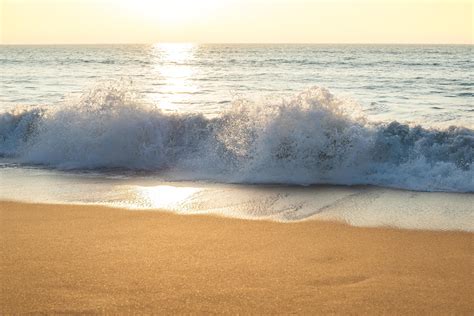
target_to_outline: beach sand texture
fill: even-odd
[[[266,221],[251,221],[199,215],[182,216],[164,212],[132,211],[95,206],[31,204],[0,202],[1,237],[1,314],[32,313],[183,313],[269,313],[436,314],[474,314],[473,234],[465,232],[420,231],[385,228],[357,228],[334,222],[308,221],[293,223],[281,223]]]

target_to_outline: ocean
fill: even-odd
[[[389,225],[420,228],[471,229],[474,185],[474,106],[472,45],[402,45],[158,44],[141,45],[0,46],[0,198],[41,202],[93,203],[152,208],[171,208],[185,213],[213,209],[215,213],[240,217],[273,218],[280,220],[297,220],[327,213],[345,200],[344,220],[363,225]],[[380,207],[391,198],[395,200],[412,199],[410,215],[404,214],[405,201],[393,210]],[[372,208],[373,212],[364,217],[360,211]],[[451,202],[443,207],[434,207],[447,199]],[[164,204],[171,195],[177,198]]]

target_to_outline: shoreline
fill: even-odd
[[[98,206],[63,204],[34,204],[0,201],[2,276],[1,313],[148,313],[153,312],[178,313],[379,313],[469,314],[474,311],[472,264],[474,241],[472,232],[407,230],[381,227],[363,228],[336,222],[310,220],[284,223],[264,220],[248,220],[205,215],[182,216],[168,212],[131,210]]]
[[[168,210],[178,213],[216,214],[234,218],[261,219],[290,222],[308,219],[343,221],[357,227],[393,227],[410,229],[474,231],[472,206],[474,202],[474,195],[469,193],[439,192],[423,192],[373,186],[348,186],[326,185],[301,186],[289,185],[246,185],[192,181],[166,181],[154,177],[146,178],[137,177],[111,178],[100,175],[85,175],[47,170],[26,170],[19,168],[6,168],[1,170],[0,193],[0,201],[8,200],[29,203],[100,205],[129,209]]]

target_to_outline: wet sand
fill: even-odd
[[[332,222],[311,221],[288,223],[231,219],[207,215],[176,215],[163,212],[131,211],[95,206],[53,205],[0,202],[1,274],[1,314],[26,313],[194,313],[335,313],[374,314],[378,313],[469,314],[474,313],[473,284],[474,241],[472,233],[401,230],[388,228],[358,228]]]

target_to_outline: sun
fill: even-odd
[[[168,26],[172,24],[178,24],[193,22],[199,19],[205,19],[209,17],[228,0],[120,0],[121,7],[128,13],[140,18],[163,25]]]

